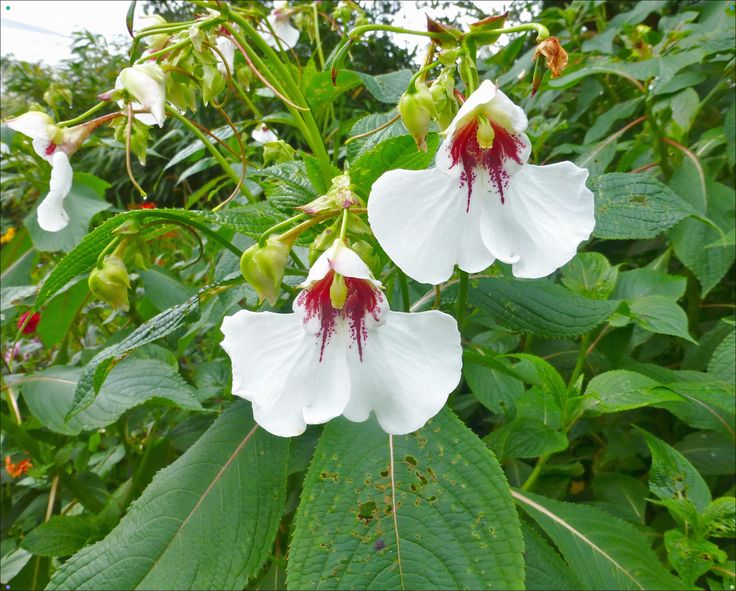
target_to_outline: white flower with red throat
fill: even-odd
[[[383,430],[393,434],[405,434],[419,429],[441,409],[460,379],[462,349],[455,319],[441,312],[402,313],[390,311],[379,281],[373,279],[366,264],[339,239],[315,262],[293,305],[294,314],[242,311],[224,318],[222,330],[225,336],[222,346],[231,358],[233,370],[232,393],[252,401],[255,420],[269,432],[281,436],[301,435],[307,424],[323,423],[340,415],[357,422],[367,420],[372,410]]]
[[[254,128],[251,133],[251,137],[253,140],[262,144],[278,141],[278,135],[265,124],[261,124]]]
[[[59,128],[47,114],[35,111],[30,111],[18,117],[4,122],[12,129],[30,138],[35,152],[52,165],[49,192],[37,208],[38,223],[43,230],[54,232],[61,230],[69,224],[69,217],[63,206],[63,201],[71,190],[73,171],[68,158],[74,154],[91,132],[97,125],[93,122],[69,128]]]
[[[264,33],[263,37],[267,44],[272,47],[279,50],[287,50],[293,48],[297,44],[300,34],[299,30],[295,28],[291,25],[290,15],[287,7],[288,1],[276,0],[274,3],[274,7],[267,18],[270,28]]]
[[[446,131],[446,137],[437,154],[435,167],[422,171],[394,170],[384,173],[373,185],[368,204],[369,221],[376,238],[389,256],[406,274],[420,282],[437,284],[449,279],[456,264],[466,272],[480,272],[497,259],[512,265],[514,276],[528,278],[544,277],[566,263],[575,255],[578,245],[589,237],[595,224],[593,194],[584,186],[589,172],[568,161],[541,167],[527,164],[531,149],[526,135],[527,119],[525,113],[489,81],[484,81],[463,105]]]

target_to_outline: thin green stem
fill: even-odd
[[[291,226],[296,222],[307,216],[303,213],[299,213],[283,221],[276,224],[268,229],[259,236],[258,242],[260,246],[265,246],[266,240],[269,236]]]
[[[151,53],[146,54],[134,62],[135,65],[147,62],[153,59],[163,55],[167,55],[176,50],[180,48],[191,44],[191,41],[188,37],[172,45],[169,45],[162,49]]]
[[[132,171],[131,152],[131,141],[133,118],[134,120],[132,105],[130,102],[128,105],[128,118],[126,128],[126,133],[125,137],[126,141],[126,167],[128,175],[133,185],[144,199],[147,197],[147,193],[143,189],[138,183],[135,178]]]
[[[384,31],[405,34],[444,40],[453,40],[453,38],[450,34],[439,32],[433,32],[407,29],[390,25],[372,24],[367,24],[353,28],[348,34],[349,39],[356,39],[360,37],[365,33],[372,31]]]
[[[347,233],[348,221],[348,209],[343,209],[342,214],[341,226],[340,230],[339,239],[344,242],[346,238]]]
[[[436,61],[421,67],[411,78],[407,88],[407,92],[411,94],[415,93],[415,87],[416,81],[420,79],[425,73],[439,65],[442,65],[440,61]]]
[[[550,35],[549,31],[544,25],[537,23],[526,23],[520,25],[489,31],[475,30],[471,29],[466,35],[470,37],[474,37],[487,34],[491,31],[494,35],[499,34],[507,34],[516,32],[531,31],[536,31],[537,35],[536,40],[538,42],[548,38]]]
[[[313,11],[314,25],[314,31],[317,53],[319,60],[319,68],[321,71],[324,67],[325,60],[322,48],[322,45],[319,28],[319,14],[317,2],[313,2],[311,6]]]
[[[107,101],[102,101],[85,112],[72,119],[64,121],[57,123],[57,127],[67,127],[75,125],[85,120],[90,116],[104,107],[110,103]]]
[[[529,476],[521,486],[521,490],[527,491],[533,487],[540,475],[545,465],[549,459],[549,455],[543,455],[538,458],[536,463],[532,471]]]
[[[208,139],[205,134],[201,131],[191,122],[185,117],[181,115],[174,109],[167,107],[166,112],[169,115],[182,122],[203,144],[208,151],[209,151],[231,180],[236,184],[240,183],[240,177],[220,152]]]
[[[467,300],[468,284],[468,273],[461,270],[459,272],[459,287],[457,305],[456,318],[459,329],[462,330]]]
[[[589,332],[581,337],[579,351],[575,366],[568,382],[568,388],[574,385],[583,371],[587,356],[589,343],[591,338]],[[563,407],[563,414],[565,409]]]
[[[241,250],[230,242],[208,227],[200,223],[189,218],[182,219],[182,216],[159,210],[149,210],[140,217],[158,217],[163,219],[185,224],[191,226],[221,244],[239,257],[243,254]]]

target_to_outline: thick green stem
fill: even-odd
[[[264,232],[260,235],[258,241],[261,246],[265,246],[266,240],[269,236],[289,227],[296,222],[304,218],[307,215],[303,213],[299,213],[271,227]]]
[[[348,209],[343,209],[339,239],[344,242],[346,238],[347,233],[348,219]]]
[[[536,482],[549,458],[549,455],[543,455],[538,458],[536,463],[532,471],[529,476],[522,485],[521,489],[526,491],[532,488]]]
[[[568,382],[568,387],[573,386],[583,371],[587,356],[589,341],[590,343],[590,334],[588,333],[581,337],[579,351],[575,366]],[[563,407],[563,414],[565,409]]]
[[[59,127],[69,127],[81,122],[85,120],[90,116],[104,107],[110,103],[106,101],[102,101],[80,115],[72,119],[60,122],[56,125]]]

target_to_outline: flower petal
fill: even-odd
[[[63,206],[63,201],[71,190],[73,175],[73,171],[66,154],[61,151],[56,151],[53,156],[49,192],[37,208],[37,216],[39,225],[44,231],[56,232],[61,230],[69,224],[69,217]]]
[[[156,124],[163,126],[165,115],[165,89],[166,81],[164,71],[156,64],[138,64],[121,71],[116,81],[116,88],[125,88],[140,104],[133,104],[133,109],[140,109],[148,111]],[[137,119],[148,125],[151,119],[136,115]]]
[[[484,243],[493,255],[503,262],[513,264],[513,273],[516,277],[535,278],[547,276],[573,258],[580,243],[589,238],[595,224],[593,193],[584,185],[589,172],[567,161],[546,166],[526,165],[511,178],[504,204],[496,199],[484,199],[481,228]]]
[[[370,280],[376,287],[381,287],[381,283],[373,279],[368,267],[359,256],[353,250],[346,246],[342,240],[336,239],[333,243],[315,262],[310,269],[307,278],[299,287],[308,287],[325,277],[330,270],[334,270],[337,274],[347,277]]]
[[[393,170],[383,174],[373,185],[368,203],[369,222],[378,241],[391,259],[409,276],[422,283],[438,284],[451,277],[456,263],[467,272],[478,272],[488,267],[495,260],[482,241],[480,233],[481,198],[473,197],[468,205],[467,192],[460,187],[459,180],[435,167],[422,171]]]
[[[260,125],[253,129],[251,133],[251,138],[255,141],[261,143],[266,143],[276,141],[278,141],[278,137],[274,131],[269,128],[265,125]]]
[[[304,330],[301,319],[295,314],[258,313],[244,310],[223,319],[222,330],[226,338],[220,343],[232,360],[233,374],[232,393],[252,401],[255,420],[268,431],[279,436],[295,436],[301,434],[308,424],[323,423],[341,414],[350,397],[350,384],[346,358],[345,334],[338,331],[331,338],[320,361],[321,341]]]
[[[450,316],[438,311],[418,313],[388,312],[386,324],[371,333],[365,342],[362,363],[356,355],[348,355],[351,383],[351,398],[343,413],[351,421],[365,421],[372,410],[383,429],[391,434],[400,435],[416,431],[440,411],[461,377],[462,355],[460,336],[455,320]]]
[[[287,50],[293,48],[297,44],[300,34],[299,30],[292,26],[289,18],[278,14],[277,11],[272,11],[272,13],[266,18],[273,29],[275,36],[269,31],[264,33],[263,37],[267,44],[273,48]]]
[[[218,62],[217,67],[222,74],[226,74],[228,69],[233,74],[233,66],[236,47],[234,43],[230,38],[221,35],[216,38],[216,43],[217,47],[225,60],[224,64],[219,54],[213,50],[214,53]]]
[[[37,111],[30,111],[15,118],[7,120],[5,124],[12,129],[30,138],[43,138],[49,141],[54,133],[54,124],[52,119],[45,113]]]

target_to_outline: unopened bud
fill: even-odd
[[[460,61],[459,70],[460,77],[468,88],[477,88],[479,81],[478,74],[475,62],[466,55],[464,55]]]
[[[260,301],[267,300],[272,306],[276,302],[279,292],[292,242],[282,242],[279,236],[272,236],[267,239],[265,247],[255,244],[245,251],[240,260],[240,269],[243,276],[246,280],[257,292]]]
[[[427,86],[421,81],[415,82],[415,90],[412,94],[407,90],[402,96],[398,104],[398,109],[401,115],[403,124],[412,136],[413,136],[417,146],[422,151],[427,152],[426,137],[430,124],[436,114],[432,95]]]
[[[458,109],[456,100],[454,94],[454,67],[445,68],[430,88],[437,116],[437,121],[441,130],[446,129],[453,119]]]
[[[332,178],[332,185],[327,194],[321,196],[305,205],[296,208],[310,215],[314,215],[323,211],[344,209],[355,205],[359,205],[359,200],[354,194],[351,189],[351,183],[349,175],[345,174]]]
[[[107,303],[116,310],[129,311],[128,290],[130,283],[128,272],[122,259],[115,255],[107,255],[104,260],[102,268],[97,267],[91,272],[88,282],[91,293],[99,299]]]
[[[346,283],[344,278],[342,275],[335,273],[330,289],[330,300],[333,308],[337,309],[341,309],[344,307],[348,292]]]

